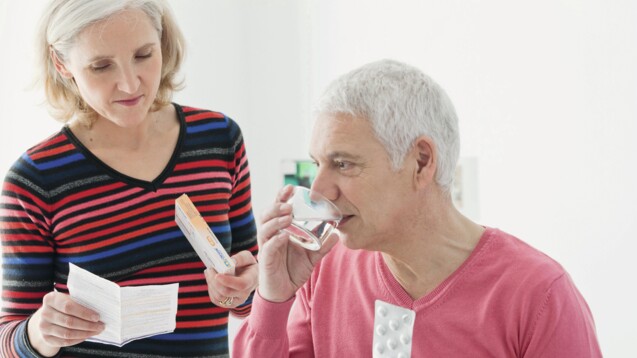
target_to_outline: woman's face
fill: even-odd
[[[156,96],[160,84],[162,65],[162,58],[160,36],[152,24],[149,18],[142,10],[130,9],[118,13],[86,28],[79,35],[75,44],[71,49],[65,62],[56,66],[62,76],[74,78],[84,101],[102,117],[122,127],[134,127],[145,119]]]

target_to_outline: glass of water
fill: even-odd
[[[292,207],[292,212],[293,220],[291,225],[283,230],[289,234],[290,241],[304,248],[312,251],[316,251],[320,249],[323,243],[337,225],[342,218],[340,210],[330,201],[321,195],[315,192],[311,192],[307,187],[296,186],[292,197],[287,201]]]

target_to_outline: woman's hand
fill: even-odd
[[[235,275],[218,274],[212,267],[204,271],[208,287],[208,291],[210,298],[215,305],[227,308],[234,308],[245,302],[256,287],[258,282],[258,268],[256,260],[249,251],[241,251],[232,257],[235,262]]]
[[[29,340],[32,346],[43,356],[53,356],[57,354],[61,347],[71,346],[83,342],[88,338],[98,334],[104,330],[104,325],[100,320],[98,313],[72,300],[69,295],[58,292],[51,292],[43,297],[43,305],[33,315],[28,323],[27,331]]]
[[[275,203],[266,210],[261,219],[261,224],[258,231],[259,249],[259,294],[266,300],[274,302],[284,302],[293,297],[298,289],[309,279],[315,266],[331,249],[338,241],[337,235],[333,234],[326,239],[319,251],[310,251],[289,242],[289,236],[280,230],[287,228],[292,222],[292,207],[285,202],[293,195],[293,187],[288,185],[281,189]]]

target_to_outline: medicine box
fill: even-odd
[[[175,221],[207,268],[213,267],[217,273],[221,273],[234,275],[235,264],[233,260],[228,254],[192,202],[185,193],[175,200]]]

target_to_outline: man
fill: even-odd
[[[234,355],[241,357],[361,357],[379,356],[449,357],[601,357],[590,310],[568,275],[559,264],[515,237],[494,228],[481,226],[465,217],[453,206],[450,190],[459,153],[458,123],[453,106],[441,87],[415,68],[395,61],[386,60],[366,65],[341,77],[330,86],[321,100],[309,151],[319,168],[311,189],[334,202],[343,213],[337,234],[329,238],[320,251],[307,251],[289,242],[287,235],[280,231],[291,223],[290,205],[284,203],[291,195],[291,187],[282,188],[276,203],[263,215],[259,236],[261,250],[258,293],[255,297],[252,314],[241,327],[234,345]],[[390,314],[399,314],[391,326],[383,326]],[[394,332],[401,331],[397,339],[384,339]]]

